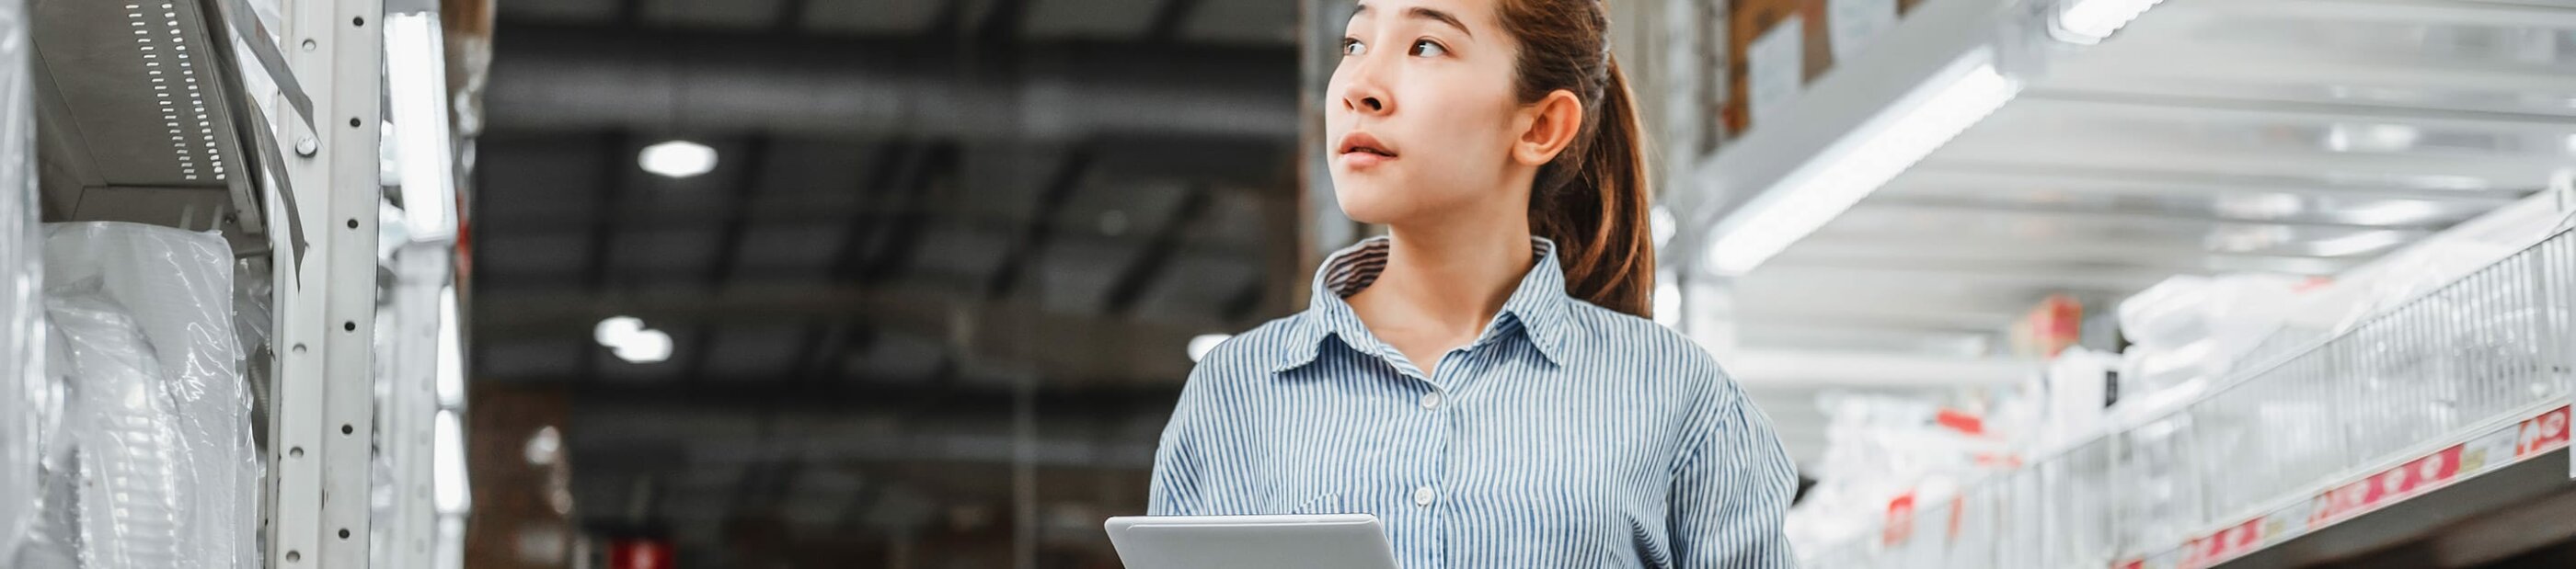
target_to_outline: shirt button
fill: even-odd
[[[1440,403],[1442,398],[1439,392],[1431,392],[1423,395],[1420,399],[1419,403],[1422,408],[1427,409],[1435,409]]]
[[[1428,486],[1417,487],[1413,495],[1413,500],[1416,505],[1426,507],[1431,505],[1436,500],[1436,493],[1434,489]]]

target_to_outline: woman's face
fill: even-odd
[[[1530,125],[1515,94],[1516,42],[1497,23],[1495,0],[1365,0],[1347,24],[1340,63],[1331,78],[1326,97],[1326,149],[1337,198],[1346,215],[1360,222],[1401,225],[1413,219],[1494,207],[1526,208],[1526,182],[1515,189],[1507,183],[1535,168],[1513,168],[1512,145]]]

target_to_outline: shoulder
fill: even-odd
[[[1267,377],[1300,348],[1299,342],[1313,342],[1302,320],[1306,315],[1299,313],[1271,320],[1220,342],[1201,357],[1189,375],[1186,391],[1204,392],[1216,389],[1239,387],[1248,382]],[[1308,351],[1313,346],[1301,346]]]
[[[1570,300],[1563,351],[1578,358],[1591,359],[1603,365],[1635,366],[1646,376],[1680,382],[1690,390],[1708,393],[1731,393],[1736,390],[1735,380],[1703,345],[1678,331],[1651,320],[1623,313],[1578,300]]]
[[[1201,358],[1193,372],[1194,377],[1214,373],[1224,373],[1266,371],[1288,355],[1287,351],[1294,346],[1294,338],[1304,336],[1300,320],[1305,316],[1301,313],[1271,320],[1246,331],[1234,335],[1219,343]]]

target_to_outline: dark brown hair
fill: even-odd
[[[1532,191],[1528,219],[1534,234],[1555,241],[1570,295],[1619,312],[1651,318],[1655,266],[1641,126],[1624,76],[1608,47],[1608,13],[1600,0],[1499,0],[1500,25],[1521,42],[1516,71],[1517,96],[1523,104],[1537,103],[1553,91],[1566,90],[1581,100],[1585,115],[1575,138],[1553,161],[1540,168]]]

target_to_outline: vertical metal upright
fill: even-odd
[[[282,199],[299,203],[309,249],[297,256],[286,231],[270,231],[276,252],[278,372],[271,419],[269,566],[281,569],[366,567],[368,562],[370,468],[373,436],[372,341],[377,272],[376,223],[381,193],[378,176],[383,35],[377,30],[383,12],[379,0],[286,0],[281,26],[289,67],[311,90],[315,121],[310,128],[297,121],[276,121],[280,147],[292,149],[284,171],[291,195],[269,195],[269,219],[284,220]]]

